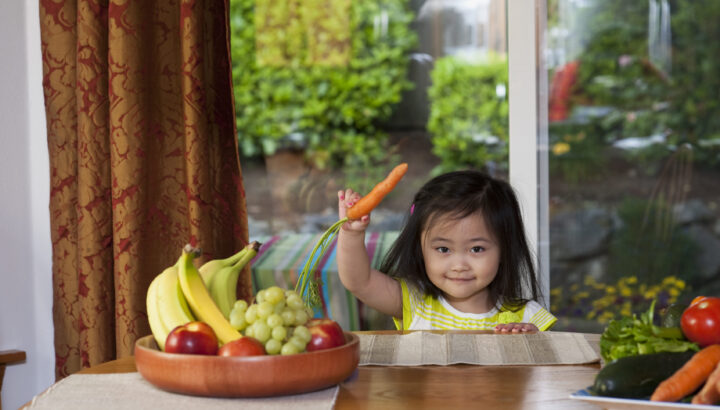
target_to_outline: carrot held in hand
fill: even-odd
[[[358,219],[370,213],[381,201],[387,194],[393,190],[396,185],[405,174],[408,167],[407,163],[403,163],[396,166],[383,181],[379,183],[366,195],[350,208],[348,210],[346,214],[349,219]]]
[[[307,306],[318,306],[321,302],[319,284],[311,279],[316,270],[317,265],[334,239],[343,224],[350,219],[358,219],[365,215],[369,214],[380,202],[396,185],[406,172],[408,167],[407,163],[402,163],[394,168],[386,178],[375,186],[372,191],[347,210],[346,217],[338,221],[325,231],[314,247],[309,257],[303,267],[297,280],[295,289],[301,296]]]
[[[693,355],[691,359],[669,378],[659,384],[651,396],[650,401],[677,401],[693,392],[703,384],[720,362],[720,345],[709,345]]]

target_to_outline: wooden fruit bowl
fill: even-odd
[[[284,356],[273,355],[242,357],[229,357],[167,353],[160,351],[152,335],[137,340],[134,351],[136,366],[140,374],[152,384],[161,389],[173,392],[193,395],[217,397],[261,397],[303,393],[326,388],[339,383],[349,377],[359,364],[359,337],[349,332],[345,332],[346,344],[335,348]]]

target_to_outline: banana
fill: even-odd
[[[184,295],[192,311],[198,319],[209,325],[215,332],[221,344],[224,344],[242,337],[240,333],[232,327],[228,320],[223,315],[213,300],[198,270],[193,263],[198,250],[187,244],[180,257],[178,274],[181,287]]]
[[[179,267],[179,261],[174,265],[167,268],[160,274],[157,292],[157,298],[159,314],[161,320],[165,328],[170,332],[176,327],[195,320],[188,306],[187,302],[180,286],[178,275]]]
[[[158,286],[161,275],[157,275],[152,281],[148,289],[146,297],[146,306],[148,319],[152,334],[161,350],[164,350],[165,342],[169,332],[164,326],[160,317],[157,294]]]
[[[191,313],[179,284],[178,272],[179,266],[179,259],[177,264],[167,268],[153,279],[148,289],[146,300],[148,319],[152,333],[160,349],[164,351],[164,346],[168,335],[175,327],[195,320]]]
[[[199,271],[207,287],[214,276],[221,270],[236,264],[239,259],[241,259],[244,254],[247,251],[244,247],[243,249],[227,258],[221,259],[214,259],[207,262],[202,265],[199,269]]]
[[[244,268],[256,255],[261,245],[258,241],[254,241],[246,245],[239,253],[241,256],[234,265],[224,267],[215,274],[210,282],[205,282],[212,298],[215,302],[225,318],[229,319],[230,313],[237,298],[237,286],[239,275]]]

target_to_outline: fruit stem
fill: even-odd
[[[186,254],[191,254],[193,258],[199,257],[202,253],[202,249],[194,247],[190,244],[186,244],[184,248],[183,247],[183,252],[188,253]]]

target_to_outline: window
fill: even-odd
[[[508,174],[508,93],[506,0],[231,0],[231,46],[237,127],[251,239],[271,244],[273,248],[253,263],[253,282],[258,289],[277,283],[289,288],[319,235],[337,221],[337,191],[347,186],[366,194],[397,162],[409,162],[410,168],[402,183],[375,209],[367,241],[372,241],[373,263],[376,267],[403,223],[416,189],[435,173],[462,168],[483,168],[506,179]],[[331,273],[334,261],[331,249],[321,268],[326,310],[347,329],[392,327],[392,323],[356,302]]]
[[[562,319],[557,328],[597,332],[613,317],[646,311],[653,299],[661,309],[671,303],[687,303],[696,295],[714,295],[720,290],[720,123],[718,98],[720,63],[717,40],[720,30],[714,22],[720,18],[720,3],[711,1],[548,0],[546,40],[542,55],[547,69],[548,95],[550,275],[552,311]]]

